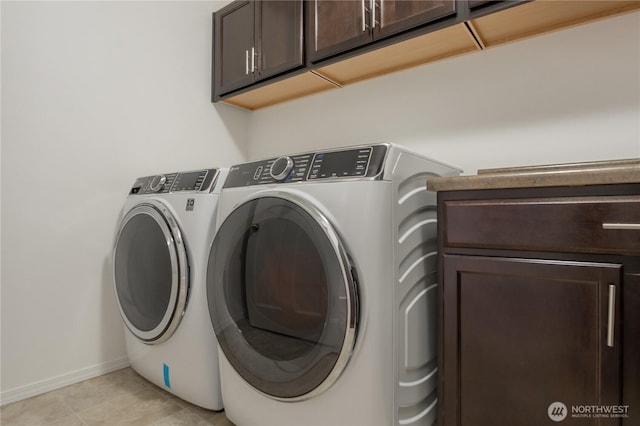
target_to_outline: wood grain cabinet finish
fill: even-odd
[[[444,235],[446,245],[450,247],[471,247],[518,250],[633,254],[640,255],[640,232],[630,232],[624,225],[640,224],[640,195],[618,197],[573,197],[485,200],[461,200],[446,202],[444,206],[448,229]]]
[[[455,14],[455,2],[450,0],[345,0],[341,1],[327,0],[307,0],[307,48],[309,59],[313,62],[356,48],[386,37],[433,21],[443,17]]]
[[[498,3],[497,1],[491,0],[468,0],[468,5],[470,9],[474,9],[480,6],[484,6],[489,4]]]
[[[552,402],[561,401],[568,407],[575,405],[620,405],[620,378],[619,311],[613,313],[618,321],[612,321],[613,331],[608,329],[609,289],[613,288],[612,297],[619,299],[621,265],[467,256],[446,256],[444,260],[445,280],[445,299],[458,300],[458,309],[445,309],[445,352],[457,354],[459,369],[446,369],[445,421],[449,424],[474,425],[504,425],[511,424],[536,426],[549,423],[547,408]],[[607,345],[607,333],[613,333],[613,347]]]
[[[216,94],[221,95],[251,84],[253,80],[253,74],[249,72],[249,55],[254,42],[254,4],[250,1],[237,1],[214,14],[214,87]]]
[[[212,99],[252,110],[416,66],[480,50],[572,26],[638,10],[640,2],[632,0],[582,1],[546,0],[274,0],[237,0],[214,13]]]
[[[256,82],[284,73],[304,65],[303,44],[303,0],[279,0],[259,1],[249,0],[234,2],[214,14],[214,99],[218,97],[251,85]]]
[[[479,426],[504,424],[531,425],[554,424],[547,410],[551,403],[558,401],[565,404],[568,414],[562,425],[640,425],[640,245],[640,184],[591,187],[439,192],[440,282],[441,333],[440,350],[439,424],[446,426]],[[572,416],[572,406],[629,406],[624,417]]]
[[[364,8],[365,2],[361,0],[339,0],[335,1],[325,0],[306,1],[307,10],[306,33],[308,57],[314,61],[363,45],[371,41],[371,35],[368,30],[369,12]]]

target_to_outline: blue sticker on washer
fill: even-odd
[[[171,388],[169,374],[169,366],[165,364],[163,364],[163,369],[164,383],[167,388]]]

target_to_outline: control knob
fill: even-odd
[[[293,168],[294,164],[293,160],[289,156],[284,156],[276,159],[272,164],[269,172],[272,178],[278,181],[285,179],[289,174]]]
[[[166,182],[166,176],[164,175],[157,175],[152,178],[152,179],[149,185],[149,190],[153,192],[157,192],[161,190],[164,186]]]

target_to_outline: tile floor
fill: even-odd
[[[225,416],[223,412],[214,412],[190,404],[161,389],[140,376],[129,367],[112,373],[62,388],[58,390],[0,407],[0,425],[5,426],[47,426],[51,425],[66,426],[93,425],[143,425],[234,426]]]

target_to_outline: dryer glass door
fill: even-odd
[[[210,253],[207,278],[207,291],[210,315],[219,343],[229,362],[244,379],[261,392],[277,399],[306,399],[322,392],[336,380],[346,364],[354,344],[357,315],[357,292],[354,274],[338,235],[325,217],[302,200],[281,195],[256,198],[241,205],[230,214],[220,227]]]
[[[143,203],[133,208],[122,220],[114,250],[114,280],[118,303],[122,316],[129,330],[141,340],[148,343],[158,343],[164,341],[172,334],[181,318],[186,303],[187,293],[187,264],[186,253],[177,224],[166,208],[160,204]]]

